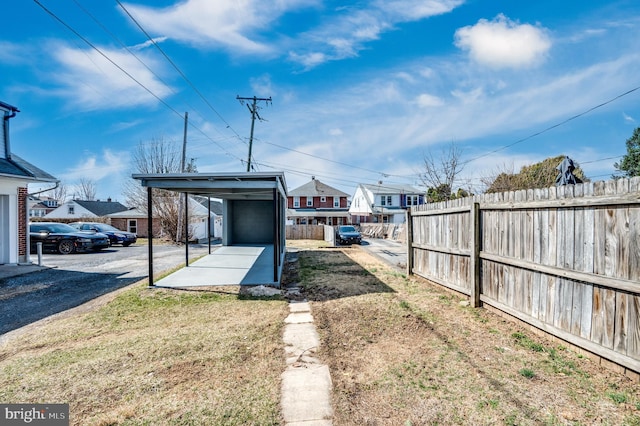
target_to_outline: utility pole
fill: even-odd
[[[176,238],[176,242],[180,242],[182,239],[183,222],[189,222],[183,219],[182,213],[184,208],[182,199],[183,198],[179,197],[178,206],[178,214]],[[183,139],[183,143],[181,161],[181,166],[180,170],[183,174],[185,171],[185,165],[186,151],[187,139],[188,117],[188,112],[185,112],[184,123]],[[188,225],[183,228],[188,228]]]
[[[188,112],[185,112],[184,122],[183,143],[181,162],[181,172],[184,173],[185,171],[185,165],[186,151],[187,139],[188,117]]]
[[[268,104],[272,101],[271,97],[267,98],[258,98],[254,96],[250,98],[237,96],[237,100],[244,105],[244,101],[252,101],[251,106],[247,105],[248,108],[252,116],[251,129],[250,133],[249,146],[248,158],[247,163],[247,172],[250,172],[251,167],[252,147],[255,120],[257,116],[257,118],[262,121],[263,119],[259,116],[257,102],[260,101],[264,101]]]

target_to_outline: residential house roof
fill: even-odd
[[[311,181],[289,192],[289,196],[331,196],[348,197],[348,194],[347,194],[321,182],[313,177]]]
[[[148,218],[147,213],[137,208],[129,208],[129,209],[109,214],[107,216],[111,218],[125,218],[130,219],[128,218],[134,219],[134,218],[138,219],[139,218],[144,219]]]
[[[0,102],[0,109],[3,109],[9,111],[16,112],[20,112],[18,108],[16,107],[1,101]]]
[[[194,199],[206,208],[209,202],[211,212],[218,216],[222,216],[223,208],[222,202],[218,200],[213,199],[209,198],[196,196]]]
[[[419,190],[409,185],[405,185],[391,184],[379,183],[381,184],[361,184],[360,186],[374,194],[414,194],[416,195],[425,193],[423,191]]]
[[[106,216],[111,214],[128,210],[128,208],[120,203],[116,201],[92,201],[72,200],[77,204],[88,210],[97,216]]]
[[[14,175],[20,177],[27,178],[31,180],[47,182],[57,182],[58,180],[53,176],[41,169],[23,159],[15,154],[11,154],[11,159],[0,159],[0,174]]]

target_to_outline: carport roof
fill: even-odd
[[[283,172],[276,172],[272,173],[262,172],[220,173],[208,173],[180,173],[158,174],[133,174],[132,178],[141,181],[142,186],[173,191],[230,200],[273,200],[273,189],[279,190],[283,197],[287,197],[285,177]]]

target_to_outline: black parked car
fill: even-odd
[[[137,240],[137,235],[133,233],[119,230],[119,229],[107,224],[90,222],[74,222],[69,225],[81,231],[98,232],[107,235],[111,245],[120,244],[126,247],[136,242]]]
[[[109,247],[109,238],[104,234],[98,233],[90,234],[82,232],[66,224],[50,222],[39,222],[29,224],[30,240],[30,249],[33,254],[37,251],[37,242],[43,242],[43,251],[56,251],[62,254],[68,254],[76,252],[81,252],[98,251],[103,249]]]
[[[361,244],[361,236],[360,232],[356,230],[354,226],[348,225],[344,225],[342,226],[338,226],[336,232],[336,244]]]

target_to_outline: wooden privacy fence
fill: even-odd
[[[397,241],[406,242],[405,228],[404,224],[389,224],[367,223],[362,223],[358,225],[363,237],[392,239]]]
[[[489,305],[537,328],[640,374],[640,178],[609,181],[477,196],[448,202],[412,207],[407,220],[408,271],[470,296],[473,306]]]
[[[286,225],[285,235],[286,233],[286,239],[302,239],[321,240],[325,239],[325,225]]]

